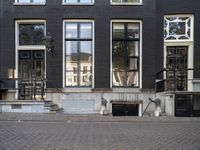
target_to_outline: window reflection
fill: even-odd
[[[139,29],[140,25],[139,23],[130,23],[124,22],[126,23],[113,23],[113,36],[112,43],[113,47],[112,52],[112,56],[113,76],[113,86],[122,87],[138,87],[139,85],[139,77],[138,79],[139,73],[139,48],[140,43],[139,45],[140,38],[139,40],[140,28]]]
[[[42,43],[44,35],[44,24],[19,24],[19,45],[41,45],[44,43]]]
[[[65,56],[66,64],[66,86],[91,86],[92,84],[92,54],[93,36],[92,23],[90,22],[76,22],[70,23],[72,22],[67,22],[66,25],[66,43],[65,41],[66,47],[66,58]]]

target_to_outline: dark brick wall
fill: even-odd
[[[199,62],[200,56],[200,1],[198,0],[158,0],[157,7],[157,52],[156,71],[160,71],[163,66],[163,56],[163,17],[164,15],[175,14],[194,14],[194,68],[196,68],[194,74],[194,78],[200,78],[200,70],[199,71],[196,69],[200,69],[200,61]]]
[[[95,6],[61,6],[62,0],[47,0],[47,4],[44,6],[14,6],[12,0],[1,0],[3,7],[3,30],[2,35],[4,36],[1,51],[4,57],[2,71],[3,76],[7,76],[7,68],[14,68],[15,64],[15,60],[14,23],[15,19],[45,19],[47,23],[47,30],[53,37],[55,41],[55,52],[52,54],[47,54],[47,76],[49,84],[48,87],[62,87],[62,55],[63,51],[62,42],[62,36],[63,34],[62,29],[63,19],[95,19],[95,87],[110,87],[110,19],[139,19],[143,21],[143,41],[142,39],[143,45],[142,51],[143,55],[142,67],[143,73],[142,75],[143,79],[143,88],[154,88],[155,68],[156,32],[156,18],[155,0],[144,0],[144,6],[110,6],[110,0],[95,0]],[[9,56],[10,59],[4,59]]]

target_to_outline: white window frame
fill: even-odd
[[[190,14],[182,14],[184,15],[179,14],[177,15],[165,15],[164,18],[164,22],[165,24],[165,19],[171,17],[186,17],[191,18],[191,22],[190,33],[191,34],[189,39],[177,39],[173,40],[167,39],[164,38],[164,42],[178,42],[178,41],[182,42],[186,41],[185,42],[189,41],[193,41],[194,39],[194,15]],[[164,29],[165,31],[165,28]]]
[[[184,15],[178,14],[179,15],[174,14],[176,15],[165,15],[164,18],[165,20],[165,17],[191,17],[191,37],[190,39],[176,40],[166,40],[164,39],[164,59],[163,64],[164,68],[166,68],[166,64],[167,48],[169,46],[187,46],[188,48],[188,55],[187,57],[188,61],[187,68],[194,68],[194,60],[193,62],[194,58],[194,15],[192,14],[182,14]],[[187,89],[188,91],[192,91],[193,89],[193,70],[189,70],[191,71],[188,71],[188,79],[187,83],[188,85]],[[166,79],[166,74],[164,74],[164,79]],[[163,24],[163,30],[164,28],[164,22]],[[164,36],[162,37],[164,38]]]
[[[94,65],[95,57],[94,53],[95,51],[95,22],[94,20],[86,19],[82,20],[84,19],[67,19],[63,20],[63,88],[66,89],[70,89],[70,88],[73,90],[71,91],[76,91],[78,89],[86,89],[86,92],[88,88],[89,89],[94,88],[95,84],[94,81],[95,81],[94,77],[95,65],[94,67],[95,63]],[[92,39],[93,37],[92,46],[92,85],[91,87],[66,87],[66,81],[65,83],[66,77],[65,78],[66,74],[66,69],[65,58],[66,60],[65,55],[65,23],[68,22],[73,22],[71,23],[75,22],[92,23],[93,27],[92,31],[93,33]]]
[[[140,2],[133,3],[132,1],[132,3],[122,2],[113,2],[113,0],[110,0],[110,4],[113,5],[143,5],[143,0],[139,0]]]
[[[92,2],[90,3],[78,3],[80,2],[74,3],[66,3],[65,0],[63,0],[62,5],[94,5],[95,1],[96,0],[92,0]]]
[[[114,19],[116,20],[111,20],[110,23],[110,88],[114,87],[113,86],[113,73],[112,58],[112,29],[113,31],[112,24],[115,23],[121,23],[119,22],[125,23],[123,22],[128,23],[139,23],[140,25],[140,42],[139,57],[139,82],[138,80],[139,84],[139,87],[141,90],[142,86],[142,20],[125,20],[127,19],[123,20],[119,19],[120,20]],[[127,89],[129,88],[134,89],[132,88],[137,89],[136,87],[124,87],[126,88],[120,87],[116,87],[116,88],[120,88]]]
[[[46,5],[46,0],[44,0],[44,2],[37,3],[39,2],[36,3],[30,1],[32,0],[30,0],[29,4],[28,2],[26,3],[21,3],[17,1],[19,0],[15,0],[14,3],[14,5]]]
[[[44,30],[44,35],[46,35],[46,21],[44,20],[16,20],[15,23],[15,62],[16,78],[20,77],[19,76],[18,74],[19,70],[18,71],[19,67],[18,65],[19,59],[18,54],[19,56],[19,50],[44,50],[45,56],[45,79],[46,77],[46,46],[44,45],[19,45],[19,25],[22,24],[32,24],[43,23],[45,27]],[[18,81],[15,82],[15,87],[18,88]],[[17,100],[18,96],[18,92],[16,92],[15,97]]]

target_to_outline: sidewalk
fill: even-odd
[[[110,115],[108,116],[102,116],[97,114],[83,115],[76,115],[56,114],[43,114],[23,113],[0,113],[0,121],[31,121],[50,122],[69,122],[67,121],[76,122],[158,122],[196,122],[200,123],[200,117],[196,118],[197,117],[172,117],[168,116],[154,117],[141,117],[125,116],[115,117]]]

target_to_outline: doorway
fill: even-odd
[[[20,50],[19,53],[19,66],[18,71],[19,79],[18,86],[19,90],[18,95],[18,99],[23,100],[43,99],[44,98],[45,76],[45,54],[43,50]]]
[[[188,83],[187,85],[188,77],[188,46],[167,46],[166,51],[166,71],[166,86],[168,91],[187,91]]]

